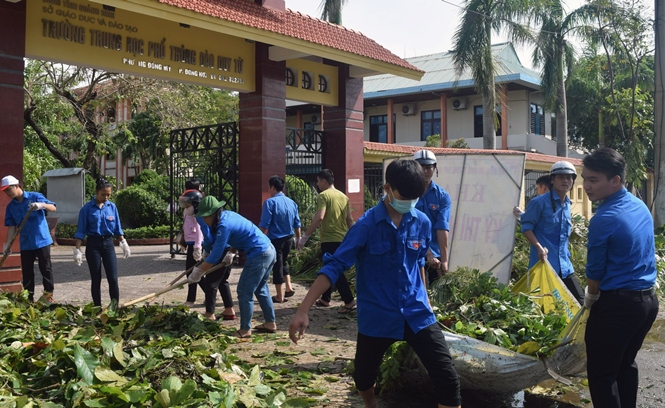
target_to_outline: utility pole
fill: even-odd
[[[655,85],[654,118],[655,156],[654,160],[655,166],[654,172],[655,180],[655,188],[654,201],[652,205],[655,226],[659,227],[665,224],[665,120],[665,74],[663,70],[665,67],[665,0],[655,0]]]

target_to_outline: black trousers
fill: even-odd
[[[347,279],[344,274],[341,274],[336,283],[329,288],[321,297],[322,300],[329,303],[331,300],[333,289],[336,288],[339,292],[344,304],[349,304],[354,300],[354,296],[351,290]],[[323,255],[330,252],[331,256],[341,244],[341,242],[326,242],[321,244],[321,248],[320,259],[323,259]]]
[[[21,250],[20,253],[22,268],[22,282],[24,289],[28,290],[29,294],[29,300],[33,302],[35,285],[34,274],[34,264],[35,260],[38,260],[38,266],[42,277],[44,292],[54,293],[54,277],[52,269],[52,264],[50,256],[50,244],[41,248],[30,250]]]
[[[435,323],[415,333],[405,321],[404,341],[409,344],[425,367],[435,388],[438,403],[447,406],[461,406],[460,385],[459,377],[454,367],[453,361],[442,331]],[[374,386],[380,365],[387,349],[398,340],[389,338],[371,337],[358,333],[356,354],[354,364],[355,370],[353,375],[358,391],[367,391]]]
[[[591,397],[594,407],[605,408],[635,408],[636,404],[639,378],[635,358],[658,313],[659,303],[654,289],[650,291],[601,291],[601,296],[591,308],[585,334],[587,357],[587,372]]]
[[[200,287],[203,289],[205,296],[204,304],[207,313],[214,313],[217,295],[217,291],[219,290],[225,308],[234,307],[233,299],[228,281],[232,269],[232,265],[223,267],[203,277],[199,283]],[[223,252],[222,260],[227,253],[228,249]]]
[[[287,263],[288,255],[291,249],[293,235],[272,240],[271,242],[275,248],[276,254],[276,261],[273,267],[273,284],[283,284],[285,280],[284,276],[288,276],[290,273]]]
[[[578,279],[574,273],[562,280],[566,287],[577,300],[581,304],[579,305],[584,305],[584,291]]]
[[[188,270],[194,266],[196,262],[193,256],[194,244],[187,244],[186,260],[185,269]],[[188,292],[186,300],[189,302],[195,302],[196,300],[197,291],[198,283],[188,284]],[[189,276],[189,274],[186,275]]]

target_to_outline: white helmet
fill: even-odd
[[[550,172],[550,176],[561,175],[565,175],[569,174],[573,176],[573,181],[575,181],[577,174],[575,167],[570,162],[566,161],[559,161],[552,165]]]
[[[418,151],[414,154],[413,159],[422,165],[436,165],[437,161],[436,157],[435,156],[431,151],[427,150],[421,150],[419,151]]]

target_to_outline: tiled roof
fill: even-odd
[[[321,45],[420,72],[422,71],[389,51],[361,33],[338,25],[329,23],[288,9],[281,11],[266,8],[247,0],[158,0],[160,3],[193,11],[197,13],[217,18],[250,27],[256,28]]]
[[[431,151],[435,154],[475,154],[490,155],[494,154],[511,155],[526,155],[526,160],[531,161],[545,163],[554,163],[558,161],[565,160],[576,166],[582,166],[582,159],[564,158],[556,156],[534,153],[510,150],[496,150],[474,149],[442,148],[437,148],[429,147],[426,149]],[[417,151],[424,149],[424,147],[370,142],[364,141],[364,148],[366,153],[383,154],[387,156],[398,156],[414,154]]]

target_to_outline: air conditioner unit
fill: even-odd
[[[415,115],[416,111],[416,107],[415,104],[407,104],[402,106],[402,114],[406,116],[413,115]]]
[[[466,99],[462,98],[455,98],[457,99],[453,99],[452,104],[453,109],[456,110],[462,110],[466,109]]]

